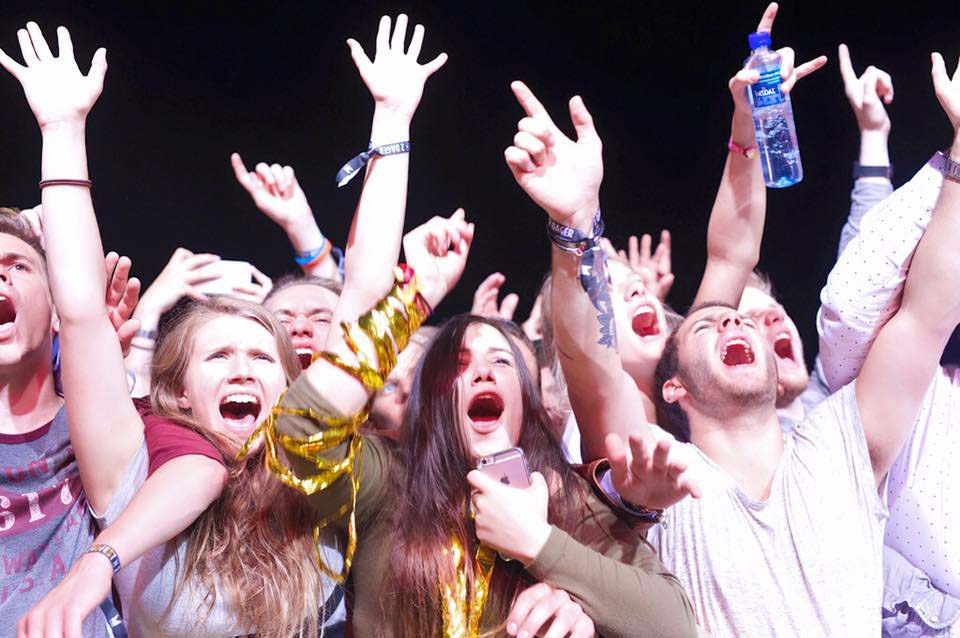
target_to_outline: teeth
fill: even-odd
[[[745,348],[747,352],[752,352],[749,343],[745,340],[741,338],[734,338],[725,344],[724,349],[723,347],[722,357],[726,357],[728,349],[731,345],[741,345]]]
[[[298,356],[301,355],[312,355],[313,353],[312,348],[303,347],[301,348],[296,348],[296,353]]]
[[[232,394],[225,397],[222,403],[232,402],[233,403],[259,403],[256,397],[252,395],[248,394],[236,393],[238,394]]]

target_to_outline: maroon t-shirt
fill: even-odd
[[[148,397],[134,400],[144,424],[144,434],[149,457],[148,476],[151,475],[165,463],[180,456],[197,455],[205,456],[223,465],[223,457],[213,444],[199,433],[172,420],[154,415]]]

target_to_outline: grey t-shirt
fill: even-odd
[[[81,485],[78,468],[70,442],[66,422],[65,412],[62,408],[49,424],[26,434],[0,434],[0,555],[2,559],[0,570],[0,637],[15,637],[17,621],[61,581],[73,563],[91,544],[97,531]],[[85,637],[103,638],[109,635],[103,614],[98,608],[86,618],[82,631]]]
[[[148,551],[140,558],[125,566],[115,577],[114,582],[122,600],[124,621],[131,636],[138,638],[227,638],[255,633],[255,629],[238,626],[233,601],[226,600],[223,593],[219,591],[216,603],[205,621],[206,608],[202,600],[203,588],[186,586],[178,598],[170,605],[177,582],[177,565],[184,565],[186,553],[186,541],[182,537]],[[127,468],[125,477],[118,488],[104,517],[107,527],[116,520],[146,480],[149,460],[146,443],[144,441]],[[326,564],[338,572],[343,562],[340,554],[330,548],[320,547]],[[324,578],[323,593],[326,597],[333,591],[334,583]],[[312,555],[304,560],[316,560]],[[318,614],[322,603],[318,600]]]
[[[764,502],[746,496],[731,477],[691,443],[681,448],[704,491],[700,499],[685,499],[667,511],[662,524],[650,530],[649,538],[665,566],[680,579],[692,601],[698,617],[715,638],[746,636],[830,636],[879,636],[883,588],[882,567],[883,530],[888,511],[878,494],[852,384],[825,400],[786,436],[784,454],[772,481],[770,495]]]

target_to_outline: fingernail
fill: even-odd
[[[506,628],[507,632],[511,635],[515,635],[517,631],[517,627],[516,623],[509,623]]]
[[[518,635],[518,637],[516,638],[529,638],[529,635],[527,631],[521,631]]]

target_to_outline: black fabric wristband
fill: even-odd
[[[854,161],[853,166],[854,180],[865,177],[878,177],[892,180],[893,172],[892,166],[865,166],[860,164],[859,161]]]

